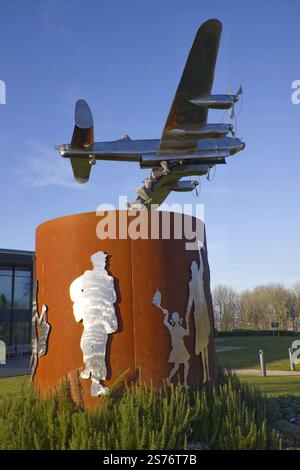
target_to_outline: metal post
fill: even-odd
[[[267,375],[266,370],[266,368],[264,358],[264,354],[263,350],[259,350],[260,365],[261,371],[261,376],[265,376]]]
[[[295,365],[292,358],[292,355],[294,351],[293,348],[289,347],[291,348],[288,348],[289,355],[290,367],[291,371],[294,371],[295,369]]]

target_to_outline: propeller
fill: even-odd
[[[235,115],[234,118],[235,125],[229,124],[230,128],[229,126],[229,131],[231,135],[234,139],[236,138],[237,126],[237,120]]]
[[[215,165],[211,168],[210,168],[208,172],[206,177],[209,182],[213,181],[215,177],[216,173],[216,167]]]
[[[201,180],[199,176],[196,176],[195,179],[198,183],[197,187],[196,185],[195,187],[193,191],[192,192],[192,196],[193,194],[194,198],[198,198],[200,197],[201,187]]]
[[[231,95],[235,97],[234,103],[232,107],[228,112],[229,119],[233,119],[240,114],[241,110],[241,106],[238,113],[236,115],[235,110],[235,103],[239,101],[239,97],[243,95],[243,90],[241,84],[235,94],[233,94],[232,89],[229,85],[226,90],[227,94]]]

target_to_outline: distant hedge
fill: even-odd
[[[235,330],[231,331],[215,331],[215,336],[218,337],[247,336],[274,336],[272,335],[278,336],[276,335],[283,336],[300,336],[300,332],[291,331],[279,330],[280,331],[274,330]]]

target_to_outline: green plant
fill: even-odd
[[[103,449],[108,450],[125,449],[186,449],[191,443],[196,443],[197,448],[226,449],[246,449],[279,448],[280,444],[277,434],[268,432],[268,417],[265,402],[257,390],[239,381],[236,376],[222,377],[222,382],[218,388],[208,387],[198,391],[185,390],[179,387],[164,388],[160,390],[140,384],[115,389],[101,402],[102,406],[92,411],[79,409],[70,398],[69,384],[66,380],[58,391],[44,399],[24,389],[23,394],[3,396],[0,400],[0,445],[2,449]]]
[[[215,337],[232,337],[255,336],[281,336],[279,337],[286,336],[290,336],[292,337],[299,336],[299,332],[297,331],[281,330],[257,330],[238,329],[234,329],[231,331],[221,331],[215,330]]]

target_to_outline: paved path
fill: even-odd
[[[217,353],[222,352],[224,352],[233,350],[244,349],[248,347],[231,346],[225,346],[221,345],[221,346],[216,345],[216,351]]]
[[[9,358],[7,359],[7,363],[4,365],[0,365],[0,378],[9,377],[19,376],[22,375],[29,374],[29,368],[30,356],[26,356],[28,357],[16,358]]]
[[[272,370],[267,370],[267,376],[299,376],[300,378],[300,371],[292,371]],[[236,373],[238,375],[246,375],[257,376],[261,376],[261,371],[257,369],[232,369],[232,372]]]
[[[225,352],[233,350],[244,349],[248,347],[239,346],[236,346],[226,345],[226,340],[227,342],[229,338],[216,338],[215,341],[216,352],[218,353],[221,352]],[[225,345],[224,343],[225,341]]]

